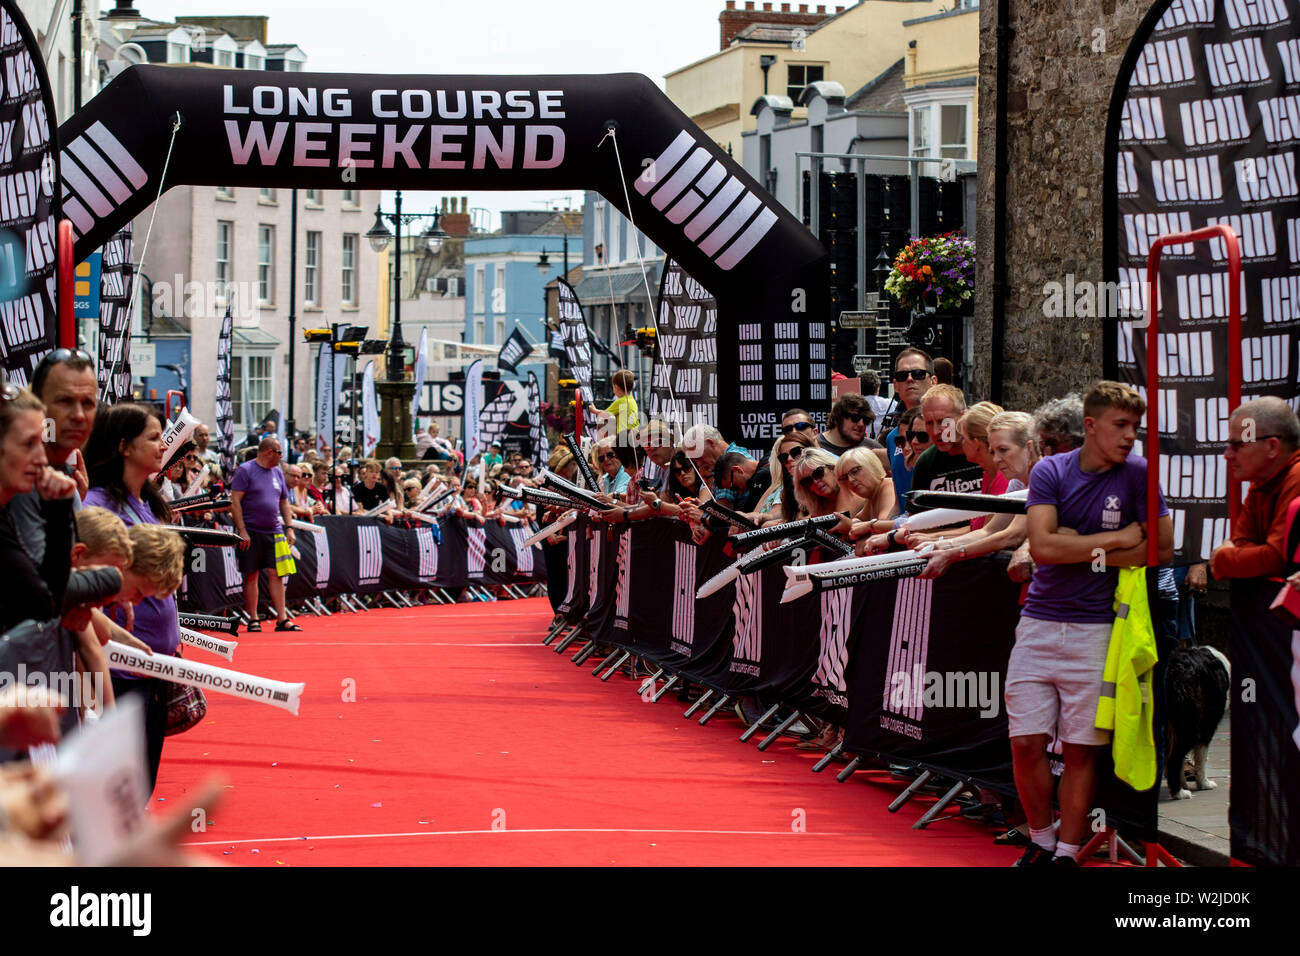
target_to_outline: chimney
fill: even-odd
[[[755,4],[752,0],[748,0],[745,4],[745,9],[749,11],[755,10]]]
[[[791,9],[790,3],[781,3],[781,13],[789,13]]]
[[[726,0],[726,10],[735,10],[735,0]]]
[[[799,12],[802,14],[806,14],[808,11],[808,4],[799,4]]]
[[[835,14],[837,15],[843,13],[845,9],[845,7],[841,5],[837,5],[835,9]]]
[[[816,8],[816,13],[820,15],[824,15],[826,11],[826,6],[819,4]]]
[[[764,2],[762,8],[764,12],[771,12],[773,8],[773,4],[770,2]]]

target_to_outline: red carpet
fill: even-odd
[[[819,775],[809,772],[817,757],[782,742],[763,753],[738,741],[740,722],[720,713],[706,728],[681,717],[685,708],[671,692],[656,704],[642,702],[633,683],[618,675],[604,685],[580,668],[539,644],[551,616],[545,599],[300,618],[304,633],[239,634],[234,669],[306,684],[300,715],[210,692],[208,716],[195,730],[167,740],[153,807],[163,811],[212,774],[224,777],[226,798],[189,842],[223,862],[244,865],[1007,865],[1019,853],[991,845],[992,830],[960,820],[940,821],[923,832],[909,829],[927,803],[915,802],[894,815],[884,809],[902,785],[870,782],[864,773],[842,786],[833,779],[839,763]],[[187,648],[193,659],[224,664],[211,654]]]

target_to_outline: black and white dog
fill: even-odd
[[[1205,759],[1208,747],[1227,707],[1231,676],[1230,663],[1220,651],[1208,646],[1176,648],[1170,656],[1166,675],[1168,747],[1165,766],[1167,783],[1173,800],[1189,799],[1191,795],[1185,784],[1185,762],[1188,754],[1192,753],[1195,784],[1198,790],[1214,789],[1217,785],[1206,777]]]

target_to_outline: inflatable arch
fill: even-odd
[[[815,237],[699,129],[646,77],[638,75],[456,76],[278,73],[138,66],[127,69],[59,129],[63,214],[74,226],[78,262],[154,201],[160,189],[183,184],[333,189],[492,190],[592,189],[599,192],[717,297],[718,424],[727,438],[755,448],[769,447],[787,407],[821,408],[829,401],[828,326],[825,315],[826,253]],[[606,131],[615,129],[622,174]],[[162,182],[176,117],[181,123]]]

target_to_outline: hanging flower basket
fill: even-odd
[[[953,232],[935,237],[914,239],[897,254],[885,283],[885,290],[906,310],[921,311],[927,303],[933,305],[941,312],[960,311],[974,296],[975,247],[973,240],[961,233]]]

